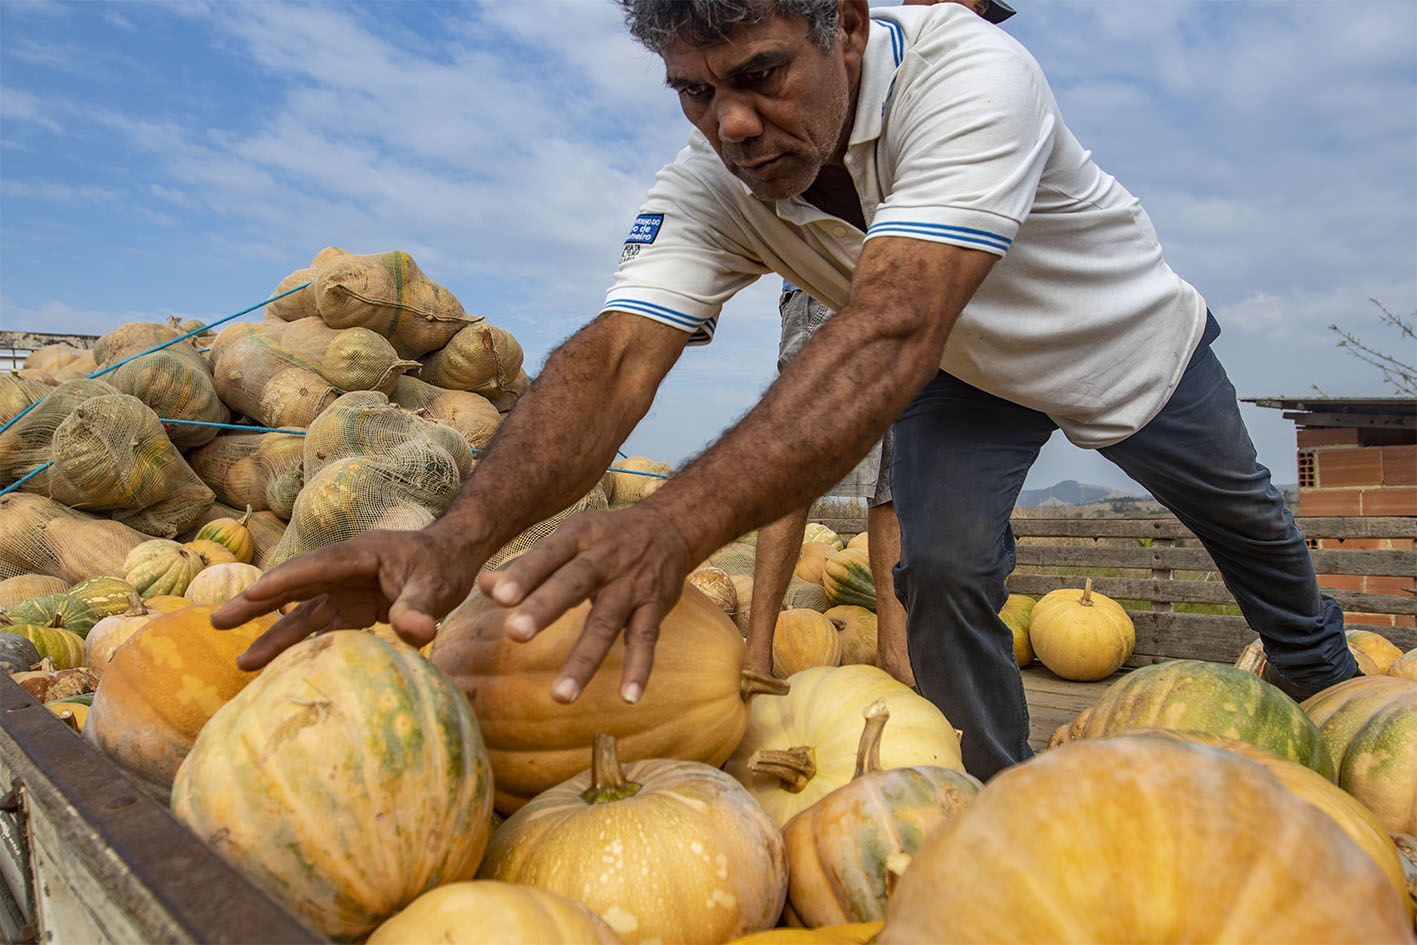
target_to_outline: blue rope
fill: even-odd
[[[17,489],[25,482],[42,472],[53,464],[50,460],[32,471],[12,484],[0,490],[0,497]]]
[[[161,418],[160,422],[164,424],[172,424],[202,426],[230,429],[253,433],[278,433],[306,435],[307,431],[303,429],[292,429],[272,428],[248,425],[191,420],[185,420]]]
[[[309,286],[312,282],[308,282],[255,304],[211,323],[211,325],[200,328],[135,355],[118,363],[88,375],[87,379],[95,379],[147,354],[158,351],[238,317]],[[0,426],[0,433],[2,433],[22,417],[41,403],[47,398],[48,394],[28,406]]]

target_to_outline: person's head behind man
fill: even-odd
[[[825,165],[840,162],[848,144],[856,94],[869,28],[867,0],[620,0],[631,35],[665,61],[667,84],[678,93],[683,114],[703,134],[731,172],[762,200],[780,200],[800,195],[809,188]],[[1014,12],[997,0],[955,0],[996,22]]]

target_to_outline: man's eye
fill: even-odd
[[[755,85],[759,85],[767,81],[775,71],[775,68],[767,68],[765,69],[744,73],[743,77],[750,83]]]
[[[707,86],[699,85],[690,85],[686,86],[680,86],[677,90],[681,97],[695,100],[699,100],[703,98],[707,95]]]

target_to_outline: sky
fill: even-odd
[[[513,333],[534,375],[550,351],[598,311],[629,226],[654,175],[684,144],[688,129],[659,61],[628,38],[613,0],[324,3],[0,0],[0,328],[100,334],[124,322],[180,316],[213,321],[257,303],[328,244],[361,254],[403,249],[474,312]],[[1224,329],[1215,347],[1241,397],[1393,396],[1378,371],[1338,347],[1334,324],[1409,362],[1417,358],[1371,300],[1410,321],[1417,310],[1417,4],[1410,0],[1018,0],[1006,28],[1041,62],[1073,133],[1147,207],[1171,266],[1203,293]],[[768,276],[728,303],[711,346],[688,350],[622,451],[681,465],[748,410],[775,376],[778,280]],[[1142,492],[1107,461],[1054,435],[1024,486],[1041,489],[1066,478]],[[1261,458],[1281,484],[1297,482],[1294,425],[1278,410],[1241,405]]]

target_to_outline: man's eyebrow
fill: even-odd
[[[756,54],[744,62],[724,72],[724,78],[731,79],[742,74],[756,71],[781,64],[788,57],[782,51],[770,50]],[[676,89],[700,83],[694,80],[667,74],[665,81],[668,86]]]

